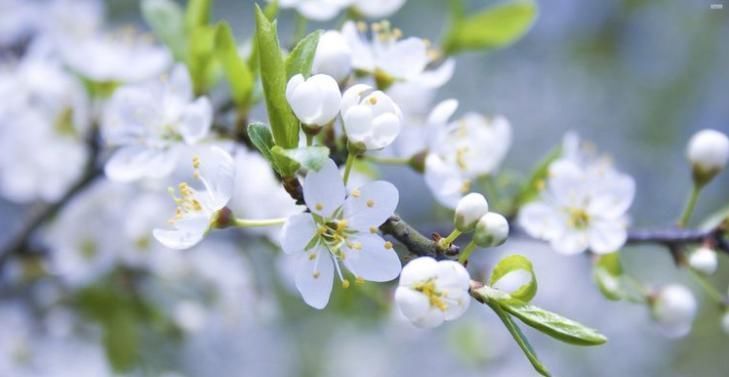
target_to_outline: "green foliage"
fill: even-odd
[[[209,24],[210,14],[211,0],[189,0],[185,16],[185,32],[187,39],[187,56],[186,63],[193,83],[194,91],[198,96],[208,91],[215,81],[218,67],[216,65],[217,61],[215,57],[216,33],[216,28]]]
[[[494,311],[505,326],[532,365],[537,372],[544,376],[549,377],[550,373],[546,367],[542,364],[533,348],[526,337],[521,331],[517,324],[513,320],[498,304],[493,303],[489,303],[489,305]]]
[[[470,50],[490,50],[507,46],[522,37],[530,28],[537,16],[537,4],[532,0],[517,0],[487,8],[472,14],[466,15],[460,3],[453,7],[452,23],[443,44],[444,53],[450,55]]]
[[[185,23],[185,15],[181,7],[175,1],[169,0],[144,0],[141,5],[142,15],[157,37],[169,48],[176,60],[180,61],[185,59],[186,54]]]
[[[306,77],[310,75],[313,61],[321,33],[322,31],[318,30],[311,33],[299,41],[286,59],[286,65],[287,79],[288,79],[297,74],[301,74]]]
[[[489,281],[489,285],[493,286],[496,282],[509,273],[520,270],[525,270],[530,274],[531,280],[514,291],[509,293],[511,297],[518,299],[524,302],[529,302],[535,295],[537,291],[537,282],[535,274],[533,270],[532,263],[525,257],[521,255],[510,255],[499,261],[492,271]]]
[[[593,270],[593,276],[594,280],[602,294],[608,299],[617,301],[623,299],[622,280],[622,276],[623,272],[618,251],[613,253],[605,254],[598,257]]]
[[[247,131],[249,138],[253,144],[268,161],[272,161],[272,154],[271,150],[274,146],[273,137],[269,128],[265,124],[258,122],[252,123],[248,126]]]
[[[295,171],[303,168],[309,171],[318,171],[329,158],[329,148],[322,146],[312,146],[289,149],[284,149],[278,146],[274,146],[272,149],[273,155],[280,157],[279,163],[285,161],[296,167]]]
[[[514,200],[514,209],[517,210],[525,204],[536,199],[543,188],[549,173],[549,166],[562,155],[562,147],[555,147],[539,162],[530,175],[528,179],[516,196]]]
[[[252,97],[254,86],[254,78],[250,69],[246,63],[238,53],[237,46],[230,27],[227,23],[222,22],[217,25],[216,31],[215,44],[216,55],[230,86],[233,101],[241,111],[247,112],[252,102]]]
[[[294,148],[298,146],[299,132],[299,124],[288,104],[285,95],[285,90],[287,82],[286,67],[282,56],[277,34],[276,22],[270,22],[260,7],[256,6],[256,38],[260,72],[268,114],[275,144],[283,148]]]

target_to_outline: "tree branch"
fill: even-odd
[[[461,249],[456,245],[450,245],[448,249],[444,250],[439,250],[437,240],[441,237],[435,233],[432,238],[428,238],[411,226],[397,215],[393,215],[384,223],[380,226],[380,230],[385,234],[390,235],[406,247],[412,253],[419,256],[428,256],[440,259],[445,255],[457,255]]]

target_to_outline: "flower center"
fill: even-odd
[[[447,305],[444,299],[444,293],[440,291],[436,288],[435,281],[434,279],[429,279],[429,280],[422,282],[417,283],[413,288],[415,290],[425,295],[428,299],[431,307],[435,307],[444,312],[447,308]]]
[[[580,208],[567,208],[568,216],[568,222],[571,227],[577,229],[584,229],[588,227],[590,221],[590,217],[588,213],[584,209]]]
[[[169,222],[174,222],[179,220],[189,213],[197,212],[201,212],[203,208],[199,200],[195,198],[194,192],[187,183],[183,182],[178,185],[179,197],[177,197],[172,189],[169,190],[177,206],[174,217]]]

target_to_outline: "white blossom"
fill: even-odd
[[[454,208],[462,196],[470,191],[474,179],[487,174],[494,174],[499,167],[511,144],[511,127],[508,121],[500,116],[490,119],[476,113],[468,113],[462,118],[451,123],[446,127],[440,130],[425,161],[425,180],[437,200],[443,205],[450,208]],[[443,113],[447,114],[449,109],[444,109]]]
[[[674,284],[665,286],[659,290],[652,303],[652,314],[661,331],[665,336],[673,338],[683,337],[691,331],[692,324],[697,312],[697,302],[691,291],[681,285]]]
[[[729,138],[724,134],[718,131],[710,129],[706,129],[700,131],[693,135],[689,141],[686,154],[689,160],[697,169],[707,174],[714,174],[725,167],[729,158]]]
[[[288,81],[286,89],[286,98],[294,113],[304,126],[317,129],[333,121],[339,113],[342,97],[337,83],[335,79],[325,74],[317,74],[305,79],[302,74],[297,74]]]
[[[178,64],[169,77],[164,77],[142,84],[125,86],[116,90],[105,109],[102,122],[102,135],[109,146],[119,146],[105,166],[106,175],[113,180],[130,181],[147,177],[159,178],[168,175],[176,166],[179,149],[182,145],[194,145],[206,137],[212,124],[212,107],[209,100],[205,97],[194,99],[190,78],[185,67]]]
[[[576,254],[589,249],[596,253],[608,253],[616,251],[622,247],[627,237],[627,212],[632,202],[635,192],[635,183],[631,176],[618,172],[607,159],[592,159],[582,154],[569,155],[550,164],[546,186],[537,200],[523,206],[519,213],[518,223],[533,237],[549,241],[553,249],[562,254]]]
[[[325,74],[331,76],[338,82],[344,82],[350,75],[352,68],[352,52],[346,41],[340,32],[336,30],[329,30],[321,34],[312,64],[312,73],[317,74]]]
[[[454,217],[454,224],[457,229],[463,232],[472,231],[481,217],[488,213],[489,207],[486,198],[482,195],[478,193],[469,193],[469,194],[460,199],[456,207]]]
[[[729,311],[726,311],[722,316],[721,321],[721,325],[722,329],[725,334],[729,335]]]
[[[452,261],[438,261],[429,257],[421,257],[411,261],[403,268],[395,295],[395,300],[402,314],[416,326],[428,328],[437,327],[445,321],[453,320],[461,316],[466,310],[470,303],[469,293],[470,277],[465,268],[459,263]]]
[[[193,188],[184,182],[178,185],[180,197],[173,196],[177,207],[175,215],[170,221],[174,229],[155,229],[153,233],[154,237],[165,246],[174,249],[187,249],[200,242],[213,224],[217,220],[218,212],[226,206],[232,195],[235,176],[234,160],[227,152],[218,147],[211,147],[206,155],[193,157],[193,166],[195,170],[195,178],[201,181],[204,187],[202,191]]]
[[[295,8],[300,14],[309,19],[319,21],[325,21],[333,18],[343,9],[349,6],[352,0],[280,0],[278,5],[282,8]]]
[[[346,288],[350,282],[344,278],[339,264],[344,265],[358,282],[363,280],[380,282],[395,279],[400,272],[401,265],[391,243],[385,241],[377,234],[378,226],[385,222],[394,212],[399,198],[397,189],[389,182],[375,181],[353,190],[348,196],[339,171],[333,161],[328,160],[318,172],[310,171],[304,179],[303,188],[304,199],[311,213],[303,213],[289,217],[282,230],[281,243],[285,253],[298,255],[298,264],[295,279],[295,283],[305,302],[314,308],[321,309],[328,304],[335,272]]]
[[[342,98],[341,111],[345,131],[349,142],[362,149],[371,150],[381,149],[391,144],[399,134],[401,126],[402,116],[399,106],[384,93],[364,84],[357,84],[346,90]]]
[[[509,224],[505,217],[495,212],[488,212],[480,218],[475,226],[475,230],[473,240],[476,244],[482,247],[491,247],[498,246],[504,243],[508,237],[509,233]]]
[[[390,16],[396,12],[405,4],[406,0],[353,0],[352,3],[353,8],[359,13],[368,18],[385,18]]]
[[[716,251],[710,248],[706,247],[700,247],[692,252],[689,258],[689,264],[693,269],[706,275],[711,275],[717,270],[718,264],[718,259]]]

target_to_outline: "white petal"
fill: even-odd
[[[434,126],[438,126],[447,124],[448,120],[455,112],[458,106],[458,101],[454,99],[449,99],[441,102],[437,104],[429,114],[427,123]]]
[[[321,102],[317,85],[309,80],[289,85],[287,89],[287,99],[293,111],[299,120],[305,124],[314,124],[314,122],[321,113]],[[300,75],[292,77],[290,82],[295,81]]]
[[[342,28],[342,34],[351,50],[352,54],[352,66],[355,68],[370,72],[374,72],[375,66],[374,59],[371,47],[362,37],[359,32],[355,23],[351,21],[347,21]]]
[[[174,225],[176,229],[153,229],[153,236],[162,244],[166,247],[179,250],[190,248],[202,240],[209,226],[210,219],[207,216],[186,216],[176,221]]]
[[[108,178],[115,181],[128,182],[145,177],[158,178],[168,175],[174,169],[177,158],[177,150],[172,148],[164,149],[150,148],[135,145],[123,147],[117,150],[107,162],[105,166],[105,173]]]
[[[615,220],[598,218],[591,221],[589,231],[589,243],[592,251],[599,254],[617,251],[623,246],[627,238],[627,233],[624,220],[620,219]]]
[[[349,227],[360,231],[367,232],[373,227],[378,227],[388,219],[395,212],[399,199],[399,194],[397,188],[389,182],[383,181],[377,181],[368,183],[362,187],[353,191],[351,195],[345,200],[344,213],[344,218],[347,219]]]
[[[395,42],[393,45],[383,49],[377,59],[377,65],[386,72],[396,78],[409,79],[414,77],[423,72],[424,69],[428,62],[426,45],[422,39],[411,37]]]
[[[314,171],[310,171],[305,177],[303,185],[303,190],[304,198],[308,208],[313,212],[324,217],[330,217],[336,209],[340,207],[343,203],[345,198],[345,188],[338,169],[332,160],[327,160],[318,172]]]
[[[405,265],[401,273],[399,281],[399,286],[411,286],[420,282],[436,277],[438,272],[438,262],[434,259],[430,257],[420,257],[411,261]]]
[[[583,252],[588,248],[589,244],[588,232],[572,230],[566,230],[564,233],[551,240],[550,244],[553,249],[559,253],[567,255],[571,255]]]
[[[470,305],[471,298],[467,290],[449,290],[444,293],[447,299],[446,309],[444,313],[444,319],[448,321],[453,320],[463,315]]]
[[[356,105],[351,107],[343,114],[344,128],[348,138],[356,142],[364,142],[371,134],[373,117],[372,110],[370,107],[362,105]]]
[[[317,229],[316,225],[310,213],[302,213],[289,217],[283,226],[281,232],[281,246],[284,252],[290,254],[303,252],[308,243],[309,243],[316,233]]]
[[[429,298],[423,294],[409,288],[401,286],[396,289],[395,296],[395,300],[400,311],[408,320],[413,321],[426,315],[430,308]]]
[[[593,191],[589,205],[588,212],[592,214],[596,214],[606,218],[616,218],[625,214],[631,205],[635,194],[635,182],[632,177],[614,172],[610,172],[606,177],[593,185]]]
[[[395,113],[388,113],[376,117],[372,123],[372,130],[373,142],[371,146],[368,145],[368,149],[381,149],[391,144],[396,139],[400,132],[401,126],[401,119]]]
[[[437,201],[443,206],[454,209],[464,193],[463,188],[466,181],[459,173],[458,169],[454,166],[451,166],[438,156],[431,153],[426,157],[424,178],[427,184]]]
[[[329,252],[321,246],[319,246],[304,254],[299,257],[295,281],[296,286],[305,302],[309,305],[317,309],[323,309],[327,304],[329,300],[332,288],[334,275],[334,270],[332,258]],[[312,252],[315,257],[310,259]]]
[[[368,18],[384,18],[389,16],[398,11],[402,7],[406,0],[355,0],[354,5],[359,12]]]
[[[341,98],[341,93],[338,85],[335,79],[330,76],[322,74],[311,76],[310,81],[317,86],[319,92],[320,110],[320,114],[314,121],[315,124],[323,126],[332,121],[338,114],[340,110]]]
[[[442,86],[452,78],[455,67],[455,61],[453,58],[449,58],[438,67],[435,69],[425,71],[414,80],[426,88],[437,88]]]
[[[200,156],[199,176],[205,187],[208,197],[205,201],[209,204],[211,210],[217,210],[223,208],[228,202],[232,195],[235,179],[235,172],[234,161],[231,155],[220,147],[213,146],[209,148],[203,156]]]
[[[470,281],[470,276],[463,265],[454,261],[446,260],[444,261],[439,261],[437,267],[436,280],[437,288],[445,290],[462,291],[466,291],[469,289]]]
[[[518,223],[530,236],[544,240],[550,240],[556,237],[563,232],[566,226],[558,210],[546,203],[540,202],[531,202],[526,205],[520,210],[518,218]]]
[[[401,263],[397,255],[392,247],[386,248],[384,239],[374,234],[361,234],[349,240],[353,242],[361,242],[362,249],[350,249],[345,247],[345,252],[346,256],[344,260],[345,266],[356,275],[368,281],[381,282],[389,281],[394,279],[400,274],[401,268]]]
[[[414,320],[413,323],[415,326],[425,328],[434,328],[440,325],[444,322],[445,318],[445,313],[439,309],[434,307],[430,307],[430,309],[422,316]]]
[[[201,97],[191,104],[186,107],[183,112],[179,130],[184,139],[187,144],[194,144],[206,137],[212,124],[212,106],[207,97]]]
[[[297,7],[297,10],[308,19],[319,21],[325,21],[333,18],[339,12],[340,8],[330,3],[325,3],[318,1],[300,1]]]

